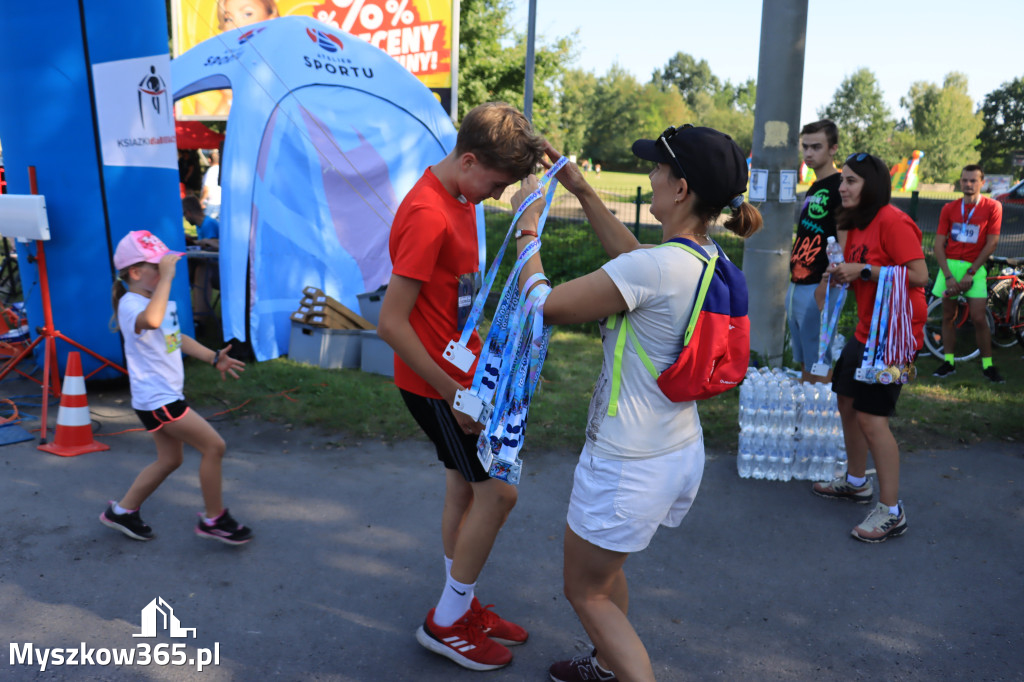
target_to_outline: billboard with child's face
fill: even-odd
[[[451,0],[173,0],[173,56],[178,56],[204,40],[262,21],[282,16],[299,16],[310,17],[360,38],[388,53],[435,93],[445,110],[451,114],[455,84],[452,61],[458,46],[453,44],[453,30],[457,20],[458,3]],[[231,90],[208,91],[179,101],[176,105],[176,118],[226,119],[231,103]]]

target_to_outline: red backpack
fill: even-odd
[[[640,359],[656,381],[663,394],[674,402],[706,399],[738,386],[744,377],[749,364],[750,336],[748,313],[748,293],[745,278],[741,270],[732,263],[715,242],[715,254],[710,255],[694,241],[679,237],[664,243],[683,249],[703,262],[703,269],[690,318],[683,339],[683,348],[674,363],[659,374],[640,344],[626,314],[622,314],[622,328],[616,341],[611,393],[608,414],[613,417],[617,409],[617,399],[621,384],[621,360],[627,335]],[[619,314],[609,320],[608,329],[614,329]]]

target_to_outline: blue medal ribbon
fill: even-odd
[[[818,362],[822,364],[826,363],[825,357],[837,327],[841,312],[848,293],[848,287],[843,285],[836,297],[836,301],[830,318],[829,315],[829,293],[832,288],[831,283],[831,275],[829,275],[829,281],[826,285],[824,305],[821,314],[818,349]]]
[[[468,316],[459,341],[460,345],[467,347],[472,334],[476,328],[483,311],[484,305],[492,287],[508,244],[514,232],[515,225],[528,206],[544,194],[545,186],[548,186],[546,201],[546,205],[538,223],[538,236],[546,219],[557,183],[551,181],[556,173],[567,163],[568,159],[563,156],[542,176],[540,186],[525,199],[515,213],[507,233],[488,271]]]

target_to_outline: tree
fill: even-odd
[[[556,148],[567,154],[582,155],[590,130],[593,112],[592,106],[598,79],[592,72],[575,69],[569,69],[562,74],[557,105],[559,109],[559,130],[549,132],[549,139]]]
[[[605,76],[598,78],[590,107],[590,123],[583,151],[584,155],[603,165],[606,169],[631,170],[637,168],[637,162],[631,151],[631,144],[637,137],[636,131],[640,129],[642,119],[637,104],[641,97],[642,88],[634,77],[615,62]]]
[[[911,85],[908,95],[901,99],[900,104],[909,111],[915,146],[924,152],[920,170],[922,181],[955,183],[963,166],[978,160],[976,149],[978,144],[977,135],[984,125],[980,113],[973,112],[973,103],[968,93],[968,80],[964,74],[953,72],[946,76],[942,86],[925,82],[916,82]]]
[[[839,153],[836,157],[841,160],[852,152],[866,152],[876,155],[890,165],[894,163],[892,141],[895,121],[888,107],[885,103],[883,94],[873,73],[868,68],[861,68],[843,80],[834,95],[831,103],[818,111],[819,117],[831,119],[839,128]]]
[[[460,4],[460,36],[459,53],[458,118],[474,107],[488,101],[504,101],[522,109],[524,99],[526,36],[512,28],[509,21],[512,5],[512,0],[462,0]],[[541,132],[559,128],[557,101],[555,95],[557,83],[572,58],[576,39],[575,35],[559,38],[549,45],[538,43],[535,47],[533,124]]]
[[[985,96],[981,109],[984,125],[979,135],[981,162],[987,173],[1001,173],[1021,175],[1021,168],[1012,166],[1012,153],[1024,150],[1024,78],[1017,78],[1006,83]]]
[[[664,89],[676,88],[691,107],[695,107],[696,99],[700,93],[713,95],[719,91],[721,87],[720,81],[714,76],[706,60],[697,61],[693,56],[683,52],[677,52],[667,63],[664,68],[653,72],[652,81]]]

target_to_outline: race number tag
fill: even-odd
[[[976,244],[980,236],[980,226],[968,223],[958,222],[952,225],[951,232],[951,236],[956,242],[965,243]]]
[[[479,423],[483,424],[486,426],[493,411],[493,406],[483,400],[478,396],[465,389],[460,389],[456,394],[453,407],[460,412],[469,416]]]
[[[465,346],[454,340],[451,340],[443,353],[443,357],[449,362],[457,367],[464,373],[469,372],[476,358],[472,351]]]

